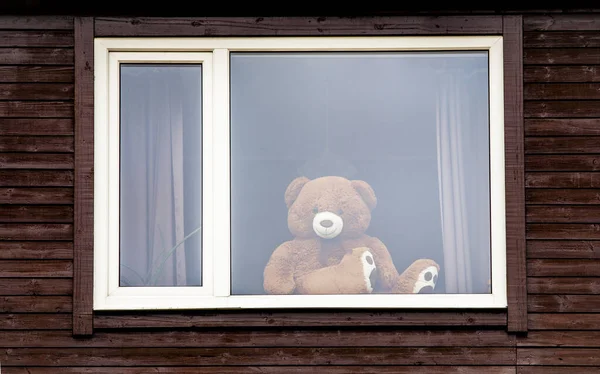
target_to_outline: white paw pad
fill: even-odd
[[[436,284],[438,279],[438,269],[434,266],[429,266],[420,272],[417,280],[415,284],[413,289],[413,293],[433,293]]]
[[[376,267],[373,256],[370,251],[366,251],[361,254],[361,259],[364,279],[366,286],[367,293],[371,293],[375,285],[376,277]]]

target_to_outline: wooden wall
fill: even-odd
[[[435,325],[428,325],[412,313],[323,313],[319,314],[287,313],[198,313],[118,315],[98,314],[94,319],[94,335],[88,339],[72,337],[73,211],[73,122],[74,80],[73,21],[70,17],[4,18],[0,24],[0,358],[2,374],[77,373],[378,373],[472,373],[509,374],[600,373],[600,172],[600,20],[600,14],[545,15],[526,13],[524,17],[524,74],[529,334],[522,336],[506,333],[505,313],[466,313],[451,318],[437,311]]]

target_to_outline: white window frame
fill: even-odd
[[[94,310],[283,308],[507,308],[505,202],[503,44],[502,36],[448,36],[385,37],[272,37],[250,38],[95,38],[95,49],[94,212]],[[246,51],[434,51],[481,50],[489,53],[490,181],[492,292],[488,294],[417,294],[311,295],[230,295],[230,219],[229,52]],[[119,64],[128,62],[151,63],[202,63],[202,119],[203,123],[202,136],[202,287],[119,287],[119,80]]]

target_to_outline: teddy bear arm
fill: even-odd
[[[377,289],[381,291],[389,291],[397,284],[398,280],[399,274],[393,262],[393,260],[387,248],[383,242],[377,238],[371,238],[368,248],[369,247],[373,253],[378,274],[377,281]]]
[[[292,294],[296,287],[294,279],[294,259],[293,257],[292,242],[285,242],[276,249],[271,256],[264,270],[264,283],[263,285],[266,292],[270,294]]]
[[[339,294],[340,290],[337,280],[338,276],[336,266],[329,266],[311,272],[296,279],[296,290],[298,294]]]

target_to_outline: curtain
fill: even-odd
[[[155,67],[148,65],[122,69],[121,90],[121,138],[120,154],[121,158],[120,215],[120,276],[122,286],[173,286],[200,285],[199,229],[201,210],[195,196],[200,195],[200,155],[201,144],[198,144],[200,123],[199,108],[194,107],[190,98],[194,96],[199,104],[199,83],[190,82],[190,74],[175,67]]]
[[[489,143],[483,139],[488,139],[489,127],[487,104],[487,98],[469,94],[470,79],[474,74],[455,69],[443,69],[438,76],[438,85],[436,103],[436,120],[439,193],[444,259],[443,273],[447,293],[489,293],[490,265],[489,190]]]

